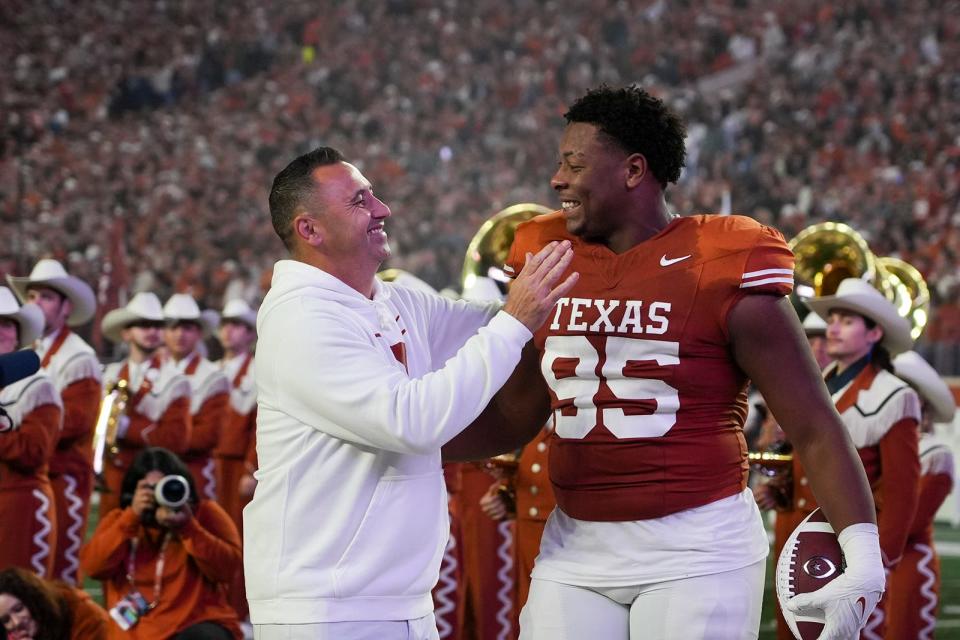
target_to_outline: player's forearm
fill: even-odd
[[[803,465],[812,490],[833,528],[838,533],[851,524],[862,522],[876,523],[876,512],[872,495],[863,466],[852,443],[846,435],[838,418],[834,421],[828,416],[822,419],[821,428],[815,430],[807,437],[793,440],[795,451]]]

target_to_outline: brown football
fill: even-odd
[[[823,612],[819,610],[806,612],[802,615],[794,614],[786,608],[785,603],[793,596],[818,590],[843,573],[844,567],[842,552],[836,535],[819,507],[805,518],[789,537],[778,559],[776,571],[776,582],[777,594],[784,617],[794,636],[800,640],[815,640],[822,630],[824,622]]]

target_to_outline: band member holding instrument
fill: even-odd
[[[100,518],[119,505],[119,494],[124,474],[139,451],[148,446],[161,446],[178,453],[186,449],[191,429],[190,404],[190,382],[180,372],[162,360],[159,353],[165,321],[160,301],[155,294],[143,292],[135,295],[125,307],[107,312],[102,321],[103,335],[114,342],[124,342],[130,351],[126,360],[108,366],[104,374],[104,387],[109,394],[121,380],[126,386],[129,398],[119,415],[105,416],[103,409],[97,423],[112,425],[116,431],[96,435],[106,441],[97,443],[97,448],[104,448],[103,471],[104,490],[100,500]]]
[[[191,433],[188,446],[182,456],[194,476],[200,496],[213,500],[218,496],[213,451],[220,439],[229,401],[230,383],[220,368],[203,356],[199,349],[202,339],[212,334],[213,326],[206,315],[202,314],[195,300],[189,294],[174,294],[166,303],[163,310],[167,325],[164,332],[164,339],[171,366],[184,375],[191,383]]]
[[[241,480],[253,471],[247,469],[247,455],[251,450],[255,453],[256,407],[256,391],[253,347],[256,339],[256,313],[245,300],[235,299],[225,303],[217,335],[224,350],[224,358],[217,363],[230,382],[230,398],[217,447],[214,452],[217,469],[218,501],[232,519],[242,535],[242,510],[253,495],[241,495]],[[234,581],[228,588],[228,598],[242,619],[249,617],[241,566]]]
[[[39,260],[28,277],[7,277],[11,287],[22,302],[33,302],[43,311],[45,321],[43,333],[34,346],[41,360],[41,367],[56,385],[63,404],[63,423],[50,465],[49,474],[54,493],[57,512],[57,540],[53,576],[74,585],[78,583],[79,550],[85,536],[90,497],[93,490],[92,441],[100,401],[101,368],[93,348],[70,328],[86,324],[92,318],[96,308],[95,294],[87,283],[67,273],[58,261],[50,259]]]
[[[920,417],[920,401],[915,391],[892,372],[891,357],[909,349],[912,343],[909,324],[877,289],[859,278],[849,278],[841,281],[835,294],[805,300],[807,305],[827,321],[827,351],[834,361],[824,372],[824,380],[859,455],[874,493],[882,558],[885,567],[890,570],[900,561],[917,507],[920,469],[918,449],[918,428]],[[885,602],[880,603],[862,631],[861,637],[870,640],[883,638]],[[820,493],[821,504],[826,498]]]

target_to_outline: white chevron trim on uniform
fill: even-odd
[[[63,474],[63,478],[66,483],[64,490],[64,497],[69,505],[66,511],[69,525],[65,533],[69,544],[63,554],[66,564],[58,577],[71,584],[77,584],[79,564],[78,553],[83,541],[83,510],[84,502],[77,494],[77,481],[75,477],[69,474]],[[58,545],[65,541],[58,540]]]
[[[917,563],[917,571],[924,579],[919,590],[923,603],[919,611],[919,615],[925,626],[919,630],[918,640],[932,640],[936,622],[936,610],[938,598],[934,590],[936,583],[936,578],[931,565],[934,558],[934,552],[930,546],[916,542],[913,547],[922,554]]]
[[[206,481],[205,491],[204,489],[205,496],[204,497],[210,500],[217,500],[217,490],[215,472],[215,461],[211,456],[201,470],[201,474]]]
[[[438,584],[439,588],[434,592],[437,606],[434,612],[440,640],[453,636],[455,630],[447,616],[455,611],[456,605],[455,597],[458,586],[456,574],[459,565],[457,561],[455,552],[457,545],[454,536],[450,535],[442,560]]]
[[[47,542],[46,538],[52,530],[51,522],[49,518],[50,500],[43,492],[38,489],[34,489],[32,494],[40,503],[39,508],[34,512],[35,520],[40,526],[40,530],[33,536],[32,540],[36,550],[31,557],[31,565],[36,573],[41,577],[47,577],[45,567],[45,561],[50,555],[50,547]]]
[[[497,550],[497,556],[501,563],[497,576],[500,587],[497,592],[497,599],[500,604],[496,617],[499,624],[497,640],[509,640],[512,635],[512,621],[514,578],[512,573],[513,565],[513,523],[509,519],[499,523],[497,529],[502,541]]]

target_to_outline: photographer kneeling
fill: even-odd
[[[236,614],[226,600],[224,586],[230,583],[240,566],[242,554],[239,534],[231,519],[215,502],[197,496],[193,479],[186,465],[173,453],[163,448],[147,448],[139,454],[123,479],[120,508],[105,514],[88,544],[81,550],[81,567],[87,575],[105,582],[105,602],[112,618],[110,638],[126,638],[192,640],[229,640],[242,638]]]

